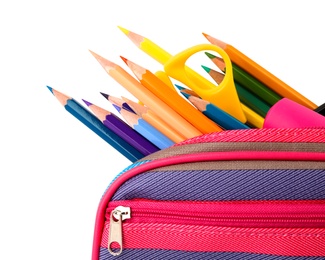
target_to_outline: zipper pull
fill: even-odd
[[[109,241],[108,242],[108,250],[113,256],[117,256],[121,254],[123,248],[122,243],[122,221],[131,217],[130,213],[131,213],[130,207],[117,206],[111,213],[110,216]],[[111,246],[113,242],[116,242],[119,246],[118,251],[114,253],[111,247]]]

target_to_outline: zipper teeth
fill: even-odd
[[[192,220],[197,221],[202,220],[210,222],[219,221],[246,222],[268,222],[268,221],[284,223],[288,221],[298,223],[309,222],[320,222],[325,220],[325,216],[313,215],[304,216],[302,217],[297,215],[275,216],[265,216],[261,217],[255,216],[244,216],[242,217],[236,216],[186,216],[184,215],[180,216],[173,214],[166,214],[156,213],[158,214],[139,212],[137,211],[133,212],[133,216],[136,217],[157,217],[155,218],[167,217],[171,219],[186,220]]]
[[[203,220],[209,222],[229,221],[236,222],[271,222],[269,221],[280,223],[290,222],[294,223],[313,222],[325,222],[325,213],[292,213],[288,214],[264,213],[250,213],[252,214],[244,213],[233,214],[225,213],[217,213],[217,214],[205,212],[191,212],[177,211],[173,212],[164,210],[157,210],[139,209],[131,207],[132,213],[132,217],[151,218],[165,218],[177,220],[184,220],[201,221]],[[110,213],[113,209],[107,211],[107,217],[109,217]]]

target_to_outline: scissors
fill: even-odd
[[[226,52],[221,48],[212,44],[200,44],[186,49],[175,55],[170,54],[149,39],[121,27],[119,27],[139,48],[164,66],[164,73],[156,73],[162,80],[166,82],[166,75],[182,83],[194,91],[203,99],[207,100],[237,119],[243,123],[247,122],[259,128],[262,128],[264,120],[261,116],[240,102],[236,89],[233,76],[231,60]],[[222,82],[217,86],[204,77],[186,65],[186,61],[195,54],[202,51],[213,51],[219,54],[224,61],[227,69],[227,72]]]
[[[242,108],[234,83],[232,69],[232,65],[230,59],[224,50],[223,50],[217,46],[210,44],[201,44],[189,48],[175,55],[170,57],[168,61],[164,65],[164,70],[167,75],[183,83],[194,91],[203,99],[209,101],[223,110],[236,118],[244,124],[247,120],[247,119]],[[224,60],[227,68],[227,72],[222,82],[217,86],[196,72],[186,65],[186,61],[194,54],[206,50],[216,51]]]

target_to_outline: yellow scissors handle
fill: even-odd
[[[247,120],[241,105],[234,83],[231,60],[224,50],[212,44],[201,44],[189,48],[173,56],[164,64],[164,70],[169,76],[181,82],[186,85],[198,94],[202,98],[212,103],[222,109],[242,122],[245,123]],[[223,59],[227,68],[227,72],[222,82],[217,86],[187,66],[186,65],[186,61],[197,52],[209,50],[217,52]]]

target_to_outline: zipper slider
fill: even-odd
[[[121,254],[123,248],[122,243],[122,221],[131,217],[130,213],[131,213],[130,207],[117,206],[111,213],[110,216],[109,241],[108,242],[108,250],[113,256],[117,256]],[[117,252],[114,252],[111,247],[111,246],[113,242],[117,243],[119,247]]]

